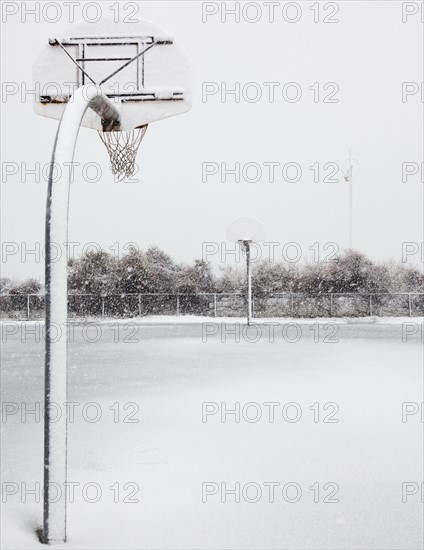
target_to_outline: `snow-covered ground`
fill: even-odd
[[[74,419],[69,425],[68,482],[79,483],[74,488],[74,502],[68,503],[68,548],[121,549],[223,548],[336,549],[417,549],[422,547],[422,508],[420,486],[423,480],[422,455],[423,433],[419,410],[423,397],[421,319],[313,320],[261,319],[259,327],[245,328],[243,319],[153,319],[96,322],[95,326],[75,325],[69,343],[69,402],[74,403]],[[24,407],[43,407],[43,329],[35,323],[21,323],[5,337],[7,323],[3,323],[3,363],[2,386],[3,413],[2,428],[3,548],[43,548],[35,536],[43,515],[36,483],[42,483],[43,419],[22,415]],[[410,413],[402,422],[402,402]],[[239,491],[240,498],[229,492],[224,500],[225,489]],[[241,413],[235,422],[234,408]],[[101,413],[98,422],[89,422]]]
[[[108,317],[102,318],[97,316],[80,318],[70,318],[70,322],[75,322],[103,324],[115,323],[120,324],[134,323],[141,324],[200,324],[210,322],[215,323],[246,324],[246,317],[220,317],[193,315],[147,315],[149,316],[121,318]],[[252,324],[278,323],[281,324],[287,323],[310,324],[316,323],[325,324],[329,323],[372,324],[392,324],[401,325],[405,323],[412,323],[419,324],[424,322],[424,316],[418,316],[413,317],[405,316],[389,317],[368,316],[364,317],[324,317],[310,318],[288,317],[261,317],[252,319]],[[44,319],[29,321],[12,319],[0,320],[0,326],[15,322],[23,325],[40,324],[44,324]]]
[[[357,324],[362,323],[398,324],[409,323],[423,323],[424,317],[373,317],[351,318],[352,317],[332,318],[327,317],[311,318],[297,318],[285,317],[255,318],[251,321],[256,324],[273,323],[297,323],[302,324],[325,323],[353,323]],[[182,324],[203,323],[209,322],[222,323],[246,323],[246,317],[211,317],[192,315],[173,316],[163,315],[148,316],[128,319],[112,320],[115,322],[126,323],[132,321],[139,323],[151,323],[155,324],[172,323]],[[99,322],[111,322],[110,318]],[[93,322],[98,322],[99,318],[93,318]]]

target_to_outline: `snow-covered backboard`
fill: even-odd
[[[242,241],[262,242],[265,238],[265,228],[262,222],[255,217],[243,216],[235,219],[228,225],[226,236],[227,240],[235,242]]]
[[[191,107],[191,75],[190,64],[185,53],[172,37],[150,22],[118,24],[111,20],[94,27],[88,23],[73,27],[62,34],[50,36],[34,67],[34,81],[37,92],[34,107],[35,113],[59,120],[74,90],[83,85],[93,83],[100,86],[111,100],[115,102],[120,114],[122,131],[130,131],[134,128],[188,111]],[[101,131],[101,121],[93,111],[87,110],[81,125]]]

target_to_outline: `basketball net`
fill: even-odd
[[[108,150],[111,164],[111,170],[114,176],[117,176],[118,182],[133,175],[135,171],[135,161],[138,149],[149,125],[145,125],[128,132],[112,131],[106,132],[98,131],[99,135]]]

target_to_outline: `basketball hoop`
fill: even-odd
[[[44,443],[43,542],[50,545],[66,542],[66,496],[64,491],[58,498],[54,488],[66,486],[67,472],[67,414],[54,419],[49,412],[52,404],[67,402],[67,338],[53,338],[53,327],[67,325],[67,257],[63,254],[56,262],[52,261],[55,243],[68,241],[68,218],[71,177],[67,166],[72,165],[80,126],[97,130],[108,151],[112,173],[120,181],[134,174],[137,151],[150,123],[187,112],[191,107],[191,72],[189,60],[174,39],[149,22],[139,21],[118,26],[113,18],[102,18],[102,23],[94,29],[92,24],[84,23],[48,40],[34,67],[35,96],[34,109],[37,114],[61,121],[59,125],[53,150],[47,194],[45,271],[46,283],[45,396]],[[58,167],[57,178],[52,177],[53,167]]]
[[[135,171],[135,161],[138,149],[149,125],[146,124],[129,132],[113,131],[106,132],[98,131],[99,136],[106,147],[110,157],[112,175],[118,176],[118,182],[132,176]]]
[[[240,243],[239,244],[244,250],[246,258],[247,290],[247,325],[250,326],[253,315],[252,282],[251,273],[251,265],[250,251],[252,242],[256,243],[265,240],[265,228],[261,221],[256,218],[247,216],[243,216],[235,219],[231,222],[227,228],[227,240]]]

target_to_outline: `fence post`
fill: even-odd
[[[294,295],[292,292],[291,297],[291,310],[292,316],[294,319]]]
[[[138,297],[138,316],[141,317],[141,294],[139,294]]]
[[[372,296],[370,293],[369,298],[369,316],[372,316]]]
[[[176,300],[176,315],[179,316],[180,314],[180,307],[179,296],[177,293]]]
[[[105,301],[103,296],[102,298],[102,318],[104,318],[105,314]]]
[[[333,294],[330,294],[330,317],[334,316],[333,315]]]
[[[409,317],[412,317],[412,309],[411,294],[408,294],[408,303],[409,313]]]
[[[214,317],[217,317],[217,297],[215,292],[214,295]]]
[[[30,296],[28,293],[27,298],[27,320],[30,320]]]

